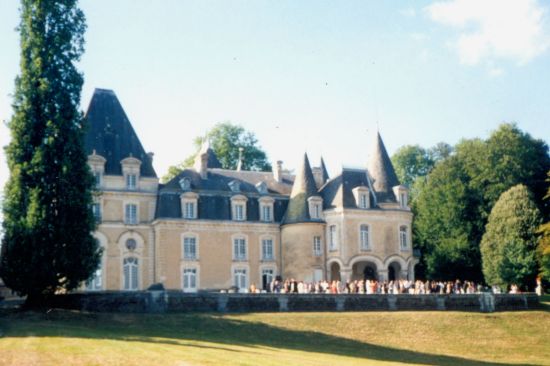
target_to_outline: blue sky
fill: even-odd
[[[550,2],[530,0],[362,1],[246,1],[83,0],[80,4],[87,17],[86,51],[79,66],[85,76],[81,108],[86,109],[94,88],[107,88],[115,91],[147,151],[155,152],[154,165],[159,175],[192,153],[192,138],[204,133],[217,122],[231,120],[254,132],[271,160],[283,160],[286,167],[295,168],[305,150],[314,164],[323,156],[331,174],[336,174],[342,166],[364,167],[378,126],[390,154],[402,145],[413,144],[429,147],[441,141],[453,144],[462,138],[485,137],[503,121],[515,121],[521,129],[548,142],[550,137]],[[19,60],[18,35],[14,30],[18,22],[17,0],[0,1],[0,120],[7,121],[12,114],[10,104]],[[0,155],[0,184],[4,184],[8,174],[3,151]],[[0,127],[0,145],[6,145],[10,138],[5,124]]]

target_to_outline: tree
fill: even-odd
[[[545,174],[550,168],[550,159],[547,146],[543,141],[534,139],[528,134],[521,131],[513,124],[502,124],[487,140],[475,139],[462,141],[455,146],[453,154],[436,164],[421,187],[412,207],[415,214],[413,226],[417,246],[422,250],[421,267],[425,264],[428,278],[481,278],[481,259],[479,247],[488,217],[495,202],[503,192],[517,184],[524,184],[533,192],[534,201],[543,212],[548,207],[543,204]]]
[[[185,169],[193,166],[196,154],[207,139],[210,143],[210,145],[224,169],[236,169],[239,161],[239,148],[243,148],[243,165],[241,169],[261,171],[271,171],[271,166],[268,161],[266,153],[258,145],[258,140],[252,132],[247,131],[241,126],[228,122],[217,123],[205,136],[199,136],[194,139],[195,153],[187,158],[182,163],[170,167],[167,174],[162,177],[162,181],[166,182],[175,177]]]
[[[537,272],[536,251],[537,236],[536,232],[542,221],[541,215],[526,186],[521,184],[513,187],[502,194],[491,211],[481,243],[481,249],[483,272],[487,283],[504,287],[514,284],[523,287],[530,287],[534,285]]]
[[[27,295],[27,306],[40,305],[41,299],[59,291],[74,289],[90,277],[99,263],[100,253],[98,244],[91,234],[96,227],[91,209],[93,179],[88,166],[84,146],[84,128],[82,114],[78,109],[83,78],[74,65],[83,53],[85,19],[75,0],[42,1],[36,0],[22,0],[19,30],[21,39],[21,72],[15,81],[14,113],[9,123],[12,138],[6,150],[10,176],[5,188],[2,252],[0,262],[0,274],[6,285],[21,295]]]
[[[538,257],[540,264],[540,273],[541,277],[550,282],[550,221],[546,221],[539,229],[540,238],[537,250],[538,252]],[[547,194],[545,197],[546,200],[550,200],[550,187],[548,187]],[[547,175],[548,177],[547,182],[550,182],[550,170]]]

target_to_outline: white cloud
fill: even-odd
[[[491,62],[498,59],[507,59],[522,65],[528,62],[548,49],[550,45],[550,34],[545,24],[546,10],[534,0],[452,0],[436,2],[426,8],[427,13],[433,21],[459,29],[460,33],[453,45],[457,50],[462,63],[468,65],[477,65],[483,62]],[[501,74],[503,70],[499,70],[496,74]]]
[[[419,42],[427,40],[429,37],[427,34],[423,33],[416,32],[410,34],[410,38],[415,41]]]

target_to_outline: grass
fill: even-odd
[[[494,313],[490,314],[458,312],[377,312],[355,313],[261,313],[234,315],[206,314],[167,314],[163,315],[111,314],[97,314],[54,310],[48,314],[4,311],[0,314],[0,331],[5,334],[0,340],[0,365],[266,365],[383,365],[402,364],[425,365],[504,365],[511,364],[550,365],[550,310]]]

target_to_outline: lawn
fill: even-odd
[[[382,312],[352,313],[262,313],[233,315],[203,314],[136,315],[130,314],[94,314],[55,310],[49,313],[24,313],[4,310],[0,315],[0,365],[266,365],[381,365],[402,364],[425,365],[493,365],[516,364],[550,365],[550,312],[547,308],[539,311],[509,312],[487,314],[460,312]]]

